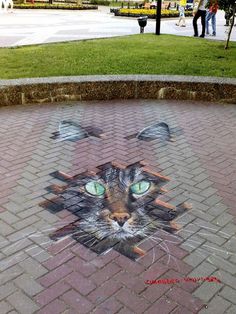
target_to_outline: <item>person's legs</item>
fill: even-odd
[[[199,36],[204,38],[205,34],[205,30],[206,18],[206,13],[205,9],[203,12],[203,10],[199,10],[201,15],[202,32],[203,33]]]
[[[182,19],[182,24],[181,25],[182,27],[186,27],[186,21],[184,16]]]
[[[193,19],[193,24],[194,32],[194,36],[196,37],[198,36],[198,32],[197,21],[198,19],[201,15],[200,10],[198,10],[195,15]]]
[[[185,21],[183,21],[184,19],[184,7],[180,6],[179,7],[179,21],[175,24],[178,26],[182,26],[184,22],[185,25]]]
[[[213,13],[212,16],[211,20],[212,26],[212,35],[215,36],[216,36],[216,13]]]
[[[206,34],[209,34],[209,22],[211,18],[211,12],[208,11],[206,14]]]
[[[182,18],[182,24],[181,22],[180,26],[185,26],[185,8],[182,6],[181,5],[179,9],[180,11],[180,15]]]

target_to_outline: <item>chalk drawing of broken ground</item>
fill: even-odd
[[[164,122],[159,122],[149,126],[144,128],[144,129],[137,133],[127,136],[126,139],[129,139],[136,138],[143,141],[149,141],[158,140],[165,144],[170,141],[174,141],[175,140],[175,136],[181,134],[182,130],[178,128],[170,128],[168,124]]]
[[[63,186],[53,185],[47,189],[57,196],[52,199],[44,201],[40,205],[54,214],[62,210],[66,210],[72,213],[77,217],[76,221],[58,230],[51,234],[52,239],[57,240],[69,235],[75,240],[99,254],[104,253],[112,248],[131,259],[135,259],[146,253],[136,246],[140,241],[150,236],[158,230],[162,229],[170,233],[172,233],[178,229],[177,225],[174,220],[180,215],[189,209],[188,205],[184,203],[176,207],[164,202],[159,199],[159,196],[165,192],[164,186],[170,179],[153,171],[141,162],[139,162],[126,167],[113,163],[108,163],[97,167],[98,173],[92,173],[88,172],[72,177],[62,173],[58,172],[51,174],[55,177],[65,182]]]
[[[102,130],[101,129],[89,126],[87,127],[83,127],[79,124],[76,122],[69,120],[64,120],[60,122],[58,127],[58,131],[54,132],[52,137],[50,138],[57,140],[58,142],[65,141],[70,141],[74,142],[88,137],[91,136],[99,138],[102,138],[103,134]]]
[[[78,123],[74,121],[70,120],[65,120],[60,122],[58,127],[58,131],[54,132],[51,138],[56,140],[60,142],[61,141],[72,141],[74,142],[92,136],[92,137],[103,138],[105,137],[102,130],[99,128],[89,126],[87,127],[83,127]],[[126,139],[136,138],[140,140],[146,141],[159,140],[164,143],[168,141],[173,141],[175,136],[181,132],[176,128],[172,128],[170,129],[169,125],[164,122],[159,122],[144,128],[144,129],[139,132],[128,136],[127,135]]]

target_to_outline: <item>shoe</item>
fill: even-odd
[[[193,37],[198,37],[198,35],[194,34]]]
[[[181,25],[181,27],[186,27],[186,25]]]
[[[216,36],[216,33],[212,33],[211,36]]]
[[[202,34],[198,37],[204,38],[206,36]]]
[[[206,32],[206,35],[209,35],[209,32]]]
[[[177,23],[174,25],[179,26],[179,24]]]

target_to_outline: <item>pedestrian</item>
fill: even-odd
[[[185,8],[187,1],[188,0],[180,0],[179,6],[178,11],[179,9],[179,20],[176,24],[177,26],[186,27],[185,16]]]
[[[200,0],[200,1],[197,7],[196,12],[194,12],[193,24],[194,32],[194,37],[198,37],[198,32],[197,20],[201,17],[202,32],[200,36],[199,37],[205,38],[205,33],[206,9],[206,5],[208,1],[209,0]]]
[[[231,17],[232,19],[233,13],[233,8],[230,6],[228,6],[225,10],[225,16],[226,24],[223,26],[229,26],[230,22]]]
[[[206,34],[209,34],[209,22],[211,19],[212,31],[212,36],[216,36],[216,14],[219,7],[218,4],[218,0],[210,0],[209,5],[209,9],[206,15]]]
[[[10,7],[10,12],[13,12],[13,0],[3,0],[4,4],[4,10],[5,12],[9,11],[9,5]]]

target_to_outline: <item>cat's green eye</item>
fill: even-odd
[[[92,182],[88,182],[85,186],[85,190],[90,194],[94,196],[101,196],[105,194],[105,187],[100,183],[96,181],[90,181]]]
[[[132,193],[135,194],[139,195],[143,194],[148,191],[151,185],[151,183],[147,181],[140,181],[138,182],[133,184],[130,188]]]

